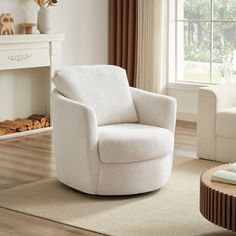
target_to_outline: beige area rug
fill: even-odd
[[[172,176],[167,186],[158,191],[146,194],[126,197],[96,197],[87,195],[71,189],[61,184],[55,179],[48,179],[41,181],[24,185],[0,192],[0,206],[33,215],[70,225],[110,235],[133,236],[149,236],[153,235],[158,236],[170,236],[177,235],[181,236],[202,235],[209,236],[234,234],[212,224],[203,218],[199,211],[199,179],[200,175],[204,170],[217,165],[217,163],[208,161],[178,157],[176,157]]]

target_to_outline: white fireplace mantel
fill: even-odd
[[[0,107],[6,109],[12,110],[10,117],[6,117],[9,112],[1,110],[0,119],[16,118],[21,115],[26,116],[31,115],[30,112],[44,112],[50,115],[50,103],[51,79],[56,69],[59,69],[61,65],[61,44],[65,37],[65,34],[35,34],[31,35],[22,35],[0,36],[0,87],[6,87],[9,91],[4,91],[5,95],[4,97],[0,95]],[[16,105],[11,103],[18,102],[16,98],[11,98],[10,95],[14,93],[18,84],[20,79],[26,84],[24,73],[29,77],[29,74],[21,71],[16,75],[15,69],[29,69],[32,68],[38,68],[35,72],[31,72],[31,78],[42,77],[42,83],[48,84],[37,94],[44,94],[43,101],[38,101],[34,103],[29,100],[33,98],[28,95],[27,99],[23,96],[19,95],[19,93],[27,93],[26,88],[25,90],[20,87],[17,91],[17,96],[21,98],[24,97],[24,105],[29,107],[22,107],[23,112],[18,112],[15,108]],[[0,136],[0,140],[10,138],[12,138],[24,135],[29,135],[35,133],[49,131],[45,128],[42,129]],[[44,73],[43,68],[48,67],[48,73]],[[11,77],[16,77],[14,82],[10,82]],[[15,85],[13,87],[14,91],[11,91],[11,85]],[[31,94],[35,92],[38,88],[34,89]],[[28,91],[31,87],[26,85]],[[11,76],[11,71],[15,74]],[[42,74],[40,71],[42,67]],[[29,83],[31,83],[29,78]],[[9,85],[5,84],[9,83]]]
[[[4,70],[24,68],[32,68],[37,67],[50,66],[52,71],[56,68],[60,66],[61,52],[61,43],[64,39],[64,34],[36,34],[34,35],[20,35],[4,36],[0,36],[0,70]]]

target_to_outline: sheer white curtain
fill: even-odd
[[[167,52],[166,48],[167,44],[167,0],[138,0],[138,35],[137,58],[137,70],[136,87],[146,90],[165,94],[166,92],[167,77],[166,74],[166,58]]]

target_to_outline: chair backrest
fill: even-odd
[[[138,120],[135,108],[130,91],[126,73],[126,71],[120,67],[108,65],[94,65],[90,66],[76,66],[64,68],[56,72],[53,81],[58,91],[66,97],[84,104],[88,105],[96,111],[98,125],[105,125],[118,123],[135,122]]]

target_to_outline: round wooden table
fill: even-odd
[[[203,216],[211,222],[217,225],[228,229],[236,232],[236,185],[227,184],[215,182],[211,182],[211,177],[214,172],[218,170],[226,170],[229,164],[225,165],[222,165],[211,169],[207,171],[201,175],[200,186],[200,211]]]

